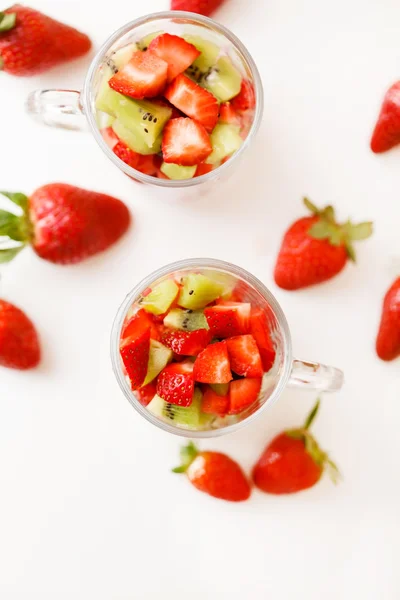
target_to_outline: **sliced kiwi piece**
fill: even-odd
[[[225,396],[228,394],[229,390],[229,383],[225,384],[209,384],[211,389],[218,395],[221,396]]]
[[[196,331],[200,329],[210,329],[203,311],[199,310],[186,310],[177,308],[173,308],[166,316],[163,322],[165,326],[175,329],[180,329],[186,331]]]
[[[159,31],[154,33],[149,34],[141,39],[137,42],[137,49],[142,51],[146,51],[151,42],[156,38],[164,33],[163,31]]]
[[[172,359],[173,352],[168,348],[156,340],[150,339],[150,349],[148,367],[146,377],[142,385],[143,387],[155,379],[158,375]]]
[[[141,298],[139,302],[141,307],[148,312],[157,315],[166,313],[177,296],[179,291],[179,287],[173,279],[166,279],[155,286],[149,294]]]
[[[224,291],[223,285],[201,274],[191,273],[184,278],[184,283],[179,295],[178,304],[182,307],[193,310],[203,308],[208,304],[221,296]]]
[[[188,35],[183,35],[184,39],[196,47],[201,53],[201,54],[187,70],[186,74],[196,81],[199,81],[216,63],[221,50],[217,45],[198,36]]]
[[[112,73],[113,74],[117,73],[120,69],[128,63],[132,56],[135,51],[137,51],[137,47],[135,43],[131,43],[113,52],[107,57],[106,62],[107,66],[111,69]]]
[[[107,114],[100,111],[98,111],[96,115],[96,121],[99,129],[105,129],[111,127],[115,121],[115,117],[112,116]]]
[[[104,112],[114,117],[116,116],[114,108],[114,103],[116,103],[119,95],[118,93],[113,91],[109,86],[108,82],[113,74],[109,66],[105,66],[103,70],[104,73],[98,87],[95,104],[97,110]]]
[[[239,149],[243,142],[243,140],[239,133],[239,128],[234,125],[219,123],[214,129],[210,137],[213,149],[212,152],[206,160],[206,164],[213,164],[219,162],[225,158],[230,156]]]
[[[152,146],[150,148],[143,140],[142,136],[139,132],[126,128],[117,118],[112,125],[112,127],[117,136],[133,151],[143,155],[157,154],[161,151],[162,135],[157,138]]]
[[[171,163],[167,163],[163,162],[160,169],[162,173],[172,180],[182,180],[189,179],[193,178],[197,169],[197,166],[186,167]]]
[[[216,63],[204,76],[201,81],[201,85],[207,89],[221,102],[226,102],[238,95],[240,91],[241,87],[242,78],[241,74],[228,57],[221,57]]]
[[[147,408],[151,413],[167,422],[182,428],[196,430],[205,428],[208,422],[201,410],[202,394],[198,388],[195,388],[193,400],[189,407],[181,407],[174,404],[167,403],[157,395],[153,399],[148,405]]]

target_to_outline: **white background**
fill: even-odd
[[[254,55],[266,87],[265,115],[259,136],[232,179],[198,200],[167,202],[157,190],[133,183],[112,165],[89,134],[53,130],[36,124],[22,110],[27,92],[39,87],[81,87],[90,57],[30,80],[1,75],[1,189],[30,193],[43,183],[62,181],[116,195],[130,206],[136,223],[128,235],[109,252],[74,267],[52,266],[25,249],[12,265],[2,268],[1,296],[24,308],[40,330],[44,358],[39,369],[26,373],[0,370],[0,596],[2,600],[206,600],[292,600],[398,600],[400,592],[398,569],[400,530],[399,522],[400,390],[399,361],[384,365],[373,353],[383,294],[400,270],[399,232],[400,149],[375,157],[367,145],[384,90],[400,76],[400,5],[398,0],[302,0],[230,0],[215,16],[238,35]],[[131,287],[149,272],[173,260],[204,255],[229,260],[251,270],[274,291],[289,319],[296,355],[343,367],[347,384],[341,393],[326,398],[314,432],[342,469],[345,481],[335,488],[327,478],[309,492],[282,498],[254,492],[250,502],[234,506],[202,495],[169,470],[177,464],[179,439],[157,430],[136,414],[121,393],[111,371],[108,351],[110,327],[118,305]],[[294,294],[277,289],[272,278],[273,264],[284,228],[303,212],[299,201],[305,193],[317,204],[334,203],[341,217],[375,221],[375,237],[358,245],[358,261],[332,282]],[[287,389],[279,403],[237,434],[205,443],[201,447],[227,451],[249,470],[269,438],[282,429],[300,423],[316,396]],[[167,0],[101,2],[34,1],[36,7],[89,33],[97,48],[116,28],[148,11],[167,9]]]

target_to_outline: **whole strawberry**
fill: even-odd
[[[181,455],[182,465],[172,470],[175,473],[186,473],[189,480],[197,489],[219,499],[235,502],[244,501],[248,499],[251,493],[251,489],[248,481],[239,465],[225,454],[209,451],[199,452],[194,444],[191,442],[181,449]]]
[[[0,299],[0,366],[22,370],[26,370],[37,366],[40,360],[40,348],[37,334],[34,326],[28,317],[18,308],[12,304]]]
[[[60,183],[52,183],[37,189],[29,198],[19,193],[0,192],[20,208],[23,215],[19,216],[0,210],[0,236],[7,236],[11,241],[19,242],[19,246],[7,249],[0,249],[0,263],[10,261],[27,244],[31,244],[34,250],[40,257],[53,263],[64,264],[76,263],[106,249],[119,239],[129,227],[130,215],[126,206],[119,200],[110,196]]]
[[[352,242],[368,238],[372,233],[372,222],[367,222],[354,225],[349,221],[343,224],[337,223],[333,207],[329,206],[320,210],[305,197],[304,204],[311,211],[312,216],[304,217],[296,221],[285,234],[277,260],[274,275],[276,283],[279,287],[288,290],[295,290],[323,282],[332,278],[344,268],[348,260],[355,261],[355,254]]]
[[[86,35],[71,27],[57,21],[33,9],[18,4],[0,13],[0,69],[17,76],[31,76],[45,71],[52,67],[81,56],[88,52],[91,47],[91,41]]]
[[[171,10],[186,11],[201,14],[207,16],[211,15],[217,8],[222,5],[225,0],[171,0]]]
[[[264,492],[272,494],[288,494],[298,492],[314,486],[320,479],[325,469],[329,469],[332,479],[336,481],[338,474],[338,469],[325,452],[320,449],[314,437],[310,434],[309,429],[318,411],[319,405],[319,400],[308,417],[302,428],[289,430],[278,435],[266,448],[253,470],[253,479],[256,486]]]
[[[400,143],[400,82],[396,82],[386,93],[376,125],[371,140],[371,148],[374,153],[381,153],[387,151]]]
[[[376,351],[379,357],[385,361],[390,361],[400,356],[400,277],[395,281],[386,294],[384,300],[381,320],[378,334],[376,342]]]

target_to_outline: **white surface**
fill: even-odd
[[[199,201],[167,203],[153,190],[133,183],[108,161],[89,134],[58,131],[36,125],[22,111],[26,94],[37,87],[80,87],[89,58],[34,79],[21,80],[1,75],[2,152],[1,189],[30,192],[43,183],[58,180],[114,194],[129,203],[136,222],[129,236],[108,253],[73,268],[51,266],[26,249],[11,266],[2,269],[1,296],[23,307],[36,323],[42,338],[43,360],[40,370],[25,374],[2,369],[0,383],[0,597],[5,600],[200,600],[209,599],[398,600],[400,592],[398,576],[400,483],[399,478],[400,435],[399,362],[380,363],[373,352],[382,295],[400,269],[399,228],[400,149],[377,158],[368,150],[368,141],[383,92],[399,75],[400,3],[396,0],[337,0],[333,4],[316,0],[231,0],[216,16],[242,39],[258,63],[266,89],[266,112],[260,135],[232,180]],[[282,498],[254,493],[250,501],[237,506],[219,502],[195,491],[184,479],[172,474],[180,441],[148,425],[127,403],[114,380],[108,354],[109,332],[117,306],[134,283],[155,268],[176,259],[202,255],[231,260],[257,274],[278,297],[291,325],[296,355],[343,367],[348,382],[341,393],[326,399],[314,432],[343,469],[344,482],[335,488],[327,479],[308,493]],[[318,204],[334,203],[342,218],[373,219],[377,227],[373,239],[358,246],[358,263],[331,282],[299,293],[284,293],[273,284],[272,268],[282,232],[302,211],[299,200],[306,193]],[[206,447],[226,451],[249,468],[273,434],[302,420],[316,396],[287,390],[280,403],[238,434],[208,442]],[[142,9],[139,2],[118,0],[101,8],[99,3],[35,0],[35,7],[88,31],[97,48],[117,27],[147,11],[165,9],[168,1],[149,0]]]

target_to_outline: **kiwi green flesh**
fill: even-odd
[[[196,47],[201,53],[191,66],[187,69],[186,74],[196,81],[199,81],[203,75],[207,73],[215,64],[220,53],[220,49],[217,45],[198,36],[184,35],[184,39]]]
[[[117,73],[120,69],[128,63],[132,56],[135,51],[137,51],[137,47],[135,43],[131,43],[111,53],[106,60],[107,65],[111,70],[113,74]]]
[[[210,137],[211,143],[213,148],[212,152],[206,160],[206,164],[214,164],[219,162],[235,153],[240,147],[242,145],[243,141],[239,133],[240,130],[238,126],[222,123],[218,123],[214,129]]]
[[[150,155],[159,153],[161,151],[162,135],[157,138],[154,143],[150,148],[143,140],[140,132],[127,128],[117,119],[112,123],[112,127],[116,135],[133,151],[143,155]]]
[[[178,303],[181,307],[194,310],[206,307],[206,305],[220,297],[224,290],[223,285],[201,274],[192,273],[184,278],[184,284],[179,294]]]
[[[228,57],[221,57],[211,69],[205,74],[201,80],[201,85],[207,89],[221,102],[227,102],[239,94],[241,87],[242,78],[241,74],[238,70],[232,63]]]
[[[150,349],[148,367],[146,377],[142,385],[144,386],[148,384],[155,379],[158,375],[172,359],[173,354],[171,350],[159,342],[155,340],[150,340]]]
[[[148,312],[157,315],[166,313],[177,296],[179,289],[178,285],[171,279],[166,279],[155,286],[149,294],[141,298],[140,303],[141,307]]]
[[[174,329],[178,329],[190,332],[199,330],[200,329],[210,329],[203,311],[201,310],[186,310],[177,308],[173,308],[166,316],[163,322],[165,326]]]
[[[152,33],[142,38],[137,42],[137,46],[138,50],[145,51],[149,48],[148,47],[153,40],[164,33],[163,31],[157,31],[159,32]]]
[[[174,404],[167,403],[157,395],[153,399],[146,408],[156,416],[170,423],[182,428],[196,430],[206,428],[210,422],[209,415],[204,415],[201,411],[202,392],[197,388],[195,388],[192,404],[188,407],[180,407]]]
[[[162,173],[172,180],[181,180],[190,179],[194,177],[197,167],[197,166],[186,167],[171,163],[167,163],[163,162],[160,169]]]

